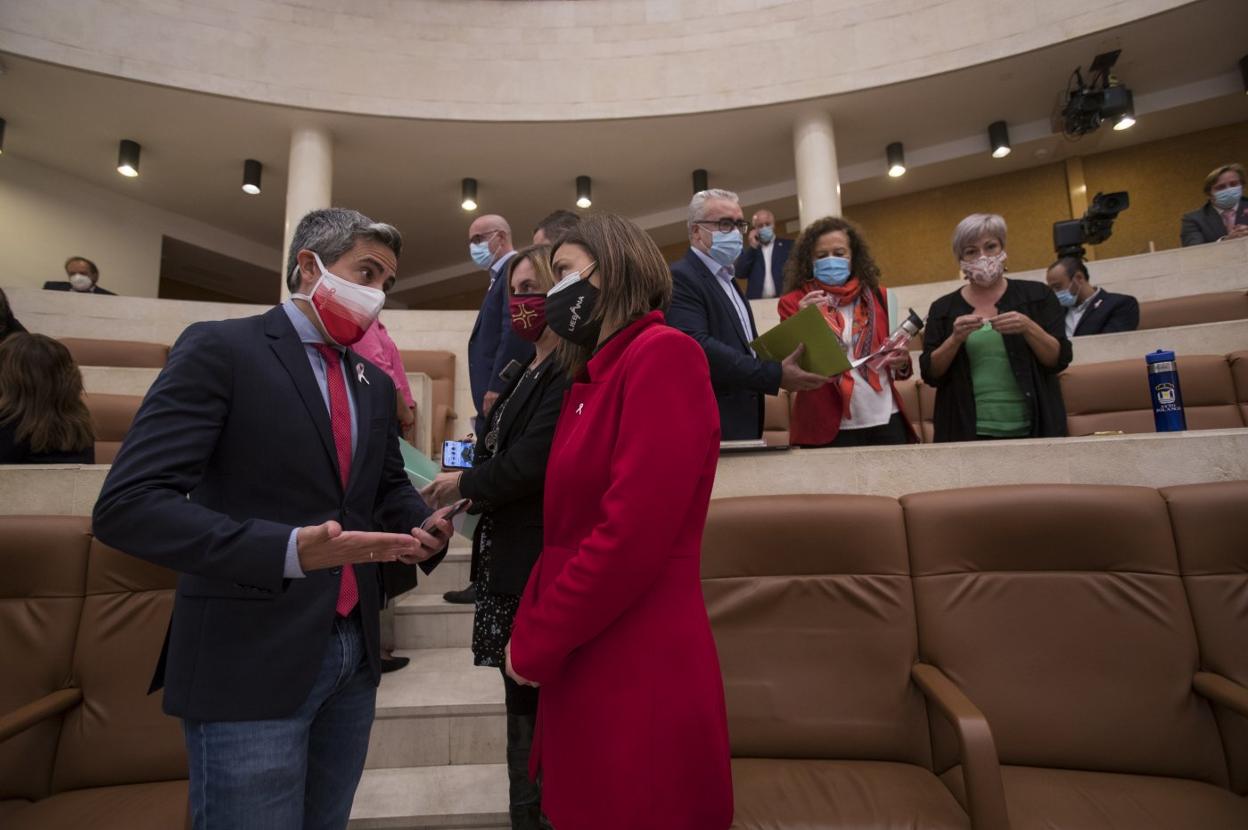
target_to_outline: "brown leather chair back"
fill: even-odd
[[[791,396],[787,390],[781,389],[776,396],[766,395],[765,399],[763,438],[769,446],[784,446],[790,443]]]
[[[1244,319],[1248,317],[1248,290],[1229,291],[1176,297],[1140,303],[1139,329],[1154,329]]]
[[[1165,502],[1154,489],[1112,486],[1024,485],[971,488],[903,496],[923,660],[936,664],[985,712],[1002,764],[1182,777],[1227,785],[1226,765],[1211,708],[1191,689],[1199,655]],[[951,732],[936,718],[932,730],[938,762],[951,763],[956,749]]]
[[[165,366],[169,350],[168,345],[133,341],[66,337],[59,340],[68,348],[77,364],[87,366],[124,367],[131,368],[161,368]]]
[[[807,495],[723,499],[712,501],[703,542],[703,589],[723,671],[733,756],[742,757],[867,759],[900,761],[930,766],[930,746],[924,700],[909,679],[917,645],[902,515],[896,500],[873,496]]]
[[[1168,504],[1181,570],[1199,638],[1201,667],[1248,686],[1248,552],[1248,481],[1233,481],[1173,487],[1160,491]],[[1225,711],[1217,711],[1231,772],[1232,788],[1241,795],[1248,794],[1248,719]]]
[[[934,443],[934,414],[936,395],[936,389],[924,383],[920,380],[915,380],[919,387],[919,408],[921,420],[920,437],[923,443]]]
[[[96,439],[95,446],[95,463],[100,464],[111,464],[120,448],[142,401],[141,396],[91,393],[86,396],[86,402],[91,414]]]
[[[74,649],[82,611],[88,548],[91,540],[86,517],[46,516],[0,516],[0,649],[0,713],[10,712],[70,685]],[[54,717],[0,743],[0,799],[40,799],[50,794],[57,736],[61,731],[62,717]]]
[[[1245,425],[1248,425],[1248,351],[1238,351],[1230,354],[1227,357],[1231,372],[1237,400]]]
[[[432,413],[418,413],[418,418],[431,418],[432,445],[431,450],[435,458],[440,458],[442,442],[452,437],[448,434],[454,414],[455,353],[448,351],[422,350],[404,350],[400,354],[406,372],[420,372],[429,376],[432,383]]]
[[[931,441],[923,435],[920,400],[922,381],[917,379],[910,380],[899,380],[895,382],[895,387],[901,400],[902,412],[922,441]]]
[[[1061,389],[1067,412],[1068,433],[1073,436],[1087,435],[1100,431],[1121,431],[1125,433],[1149,433],[1155,431],[1146,364],[1143,355],[1137,359],[1071,366],[1060,375]],[[1192,430],[1244,427],[1245,423],[1238,404],[1234,385],[1226,358],[1220,355],[1179,355],[1177,359],[1187,427]]]

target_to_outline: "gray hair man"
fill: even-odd
[[[775,298],[781,293],[779,289],[783,284],[784,269],[793,246],[793,241],[777,237],[775,230],[776,219],[773,212],[767,209],[759,209],[753,215],[751,221],[752,227],[747,237],[747,246],[735,264],[735,277],[746,281],[746,295],[749,300]]]

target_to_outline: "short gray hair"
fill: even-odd
[[[1006,244],[1007,225],[1003,217],[996,214],[975,213],[966,217],[958,223],[953,236],[952,247],[956,259],[960,261],[962,257],[962,251],[965,246],[986,235],[997,238],[1003,249]]]
[[[705,214],[705,206],[709,201],[718,199],[731,201],[739,204],[739,196],[734,192],[723,189],[709,189],[695,193],[689,205],[689,214],[687,222],[687,231],[692,233],[695,221],[701,219]]]
[[[341,208],[327,208],[310,212],[301,219],[291,240],[286,269],[286,279],[289,290],[293,293],[298,291],[300,281],[297,272],[297,255],[302,250],[310,250],[317,254],[326,266],[342,257],[362,238],[379,242],[392,250],[397,258],[400,254],[402,243],[401,233],[392,225],[374,221],[356,210]]]

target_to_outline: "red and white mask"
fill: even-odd
[[[293,298],[303,299],[309,303],[328,336],[338,345],[348,347],[359,341],[377,318],[385,302],[385,294],[381,290],[354,283],[328,272],[317,254],[312,253],[321,275],[308,294],[292,294]]]

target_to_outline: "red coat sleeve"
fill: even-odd
[[[604,515],[557,577],[538,594],[535,590],[541,561],[531,578],[512,633],[511,656],[516,672],[530,680],[546,684],[556,677],[571,651],[596,637],[643,595],[661,573],[708,469],[708,456],[718,451],[718,420],[706,357],[694,339],[667,332],[645,344],[626,369],[622,410],[610,463],[610,484],[602,499]]]
[[[799,289],[781,296],[778,301],[778,310],[779,316],[782,321],[794,315],[799,309],[799,303],[805,292]]]

